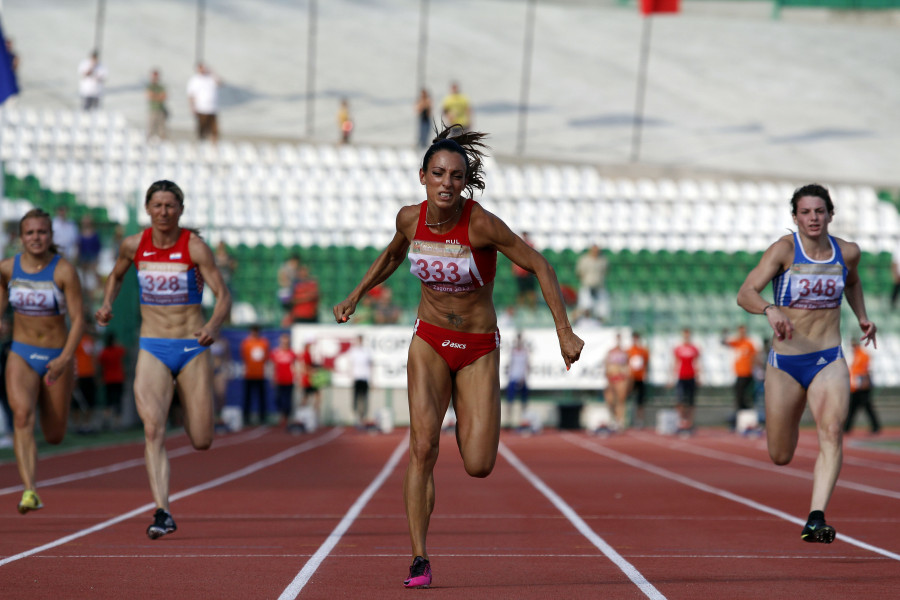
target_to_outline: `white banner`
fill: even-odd
[[[373,371],[372,386],[379,388],[407,388],[406,367],[409,346],[413,332],[411,326],[310,325],[297,324],[292,326],[292,346],[299,352],[307,342],[312,343],[311,351],[316,362],[332,369],[332,385],[339,387],[350,387],[352,383],[349,362],[345,354],[358,336],[362,336],[364,345],[373,352]],[[567,372],[560,351],[556,331],[552,329],[526,329],[521,333],[530,352],[530,370],[528,384],[531,389],[571,389],[600,390],[606,386],[603,364],[606,353],[615,345],[615,333],[621,332],[626,347],[630,342],[630,331],[626,329],[604,328],[593,328],[575,332],[586,343],[579,361]],[[500,387],[506,387],[509,352],[517,333],[511,329],[508,333],[501,332]]]

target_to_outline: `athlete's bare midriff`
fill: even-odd
[[[455,293],[437,292],[422,284],[421,299],[416,317],[434,325],[462,332],[477,333],[491,333],[497,330],[497,319],[492,297],[493,289],[493,281],[483,287],[471,291]]]
[[[773,340],[773,348],[776,353],[788,355],[805,354],[834,347],[841,344],[840,325],[841,308],[811,310],[786,307],[778,307],[790,320],[793,326],[791,339]]]
[[[145,305],[141,306],[142,323],[140,337],[184,339],[191,338],[205,324],[206,320],[201,305],[187,305],[161,306]]]
[[[65,346],[68,336],[68,332],[65,315],[47,316],[31,316],[15,313],[13,324],[13,337],[14,341],[43,348],[61,348]]]

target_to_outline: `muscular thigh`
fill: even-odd
[[[452,376],[446,363],[428,343],[415,335],[411,342],[408,355],[407,371],[411,432],[413,436],[427,435],[436,439],[440,433],[440,427],[450,402],[452,390]]]
[[[16,415],[34,411],[42,384],[40,376],[21,357],[14,353],[10,353],[7,362],[5,373],[5,379],[8,401],[12,410]]]
[[[73,360],[52,386],[47,386],[41,379],[39,402],[42,415],[42,423],[55,422],[63,426],[68,417],[75,385],[75,369]],[[91,404],[92,399],[86,399]]]
[[[455,379],[454,394],[454,403],[457,421],[457,436],[461,449],[465,458],[467,452],[492,452],[495,456],[499,439],[500,421],[499,350],[494,350],[458,372]]]
[[[137,411],[141,419],[145,424],[149,422],[161,425],[165,423],[174,393],[174,382],[171,372],[167,366],[150,353],[143,349],[139,351],[135,369],[134,392]]]
[[[849,408],[849,372],[845,361],[840,359],[823,368],[816,376],[810,385],[807,395],[810,410],[817,424],[842,424],[847,416]]]
[[[213,379],[211,359],[211,353],[207,351],[198,355],[185,365],[176,378],[176,386],[184,408],[189,426],[193,428],[204,427],[207,423],[212,427],[213,407],[213,394],[212,383]]]
[[[795,379],[785,372],[768,364],[765,379],[765,393],[766,425],[768,439],[770,448],[775,444],[793,445],[800,419],[806,404],[806,391]]]

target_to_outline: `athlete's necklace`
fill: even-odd
[[[428,227],[437,227],[447,223],[456,217],[460,210],[460,206],[458,204],[457,208],[451,216],[444,220],[435,223],[431,223],[427,222],[427,213],[426,218],[425,225]]]

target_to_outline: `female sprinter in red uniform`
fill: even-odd
[[[134,392],[137,410],[144,426],[145,440],[145,458],[151,490],[157,508],[146,534],[152,539],[174,532],[176,525],[169,511],[169,465],[164,444],[167,418],[174,392],[178,390],[185,412],[185,430],[195,449],[208,449],[212,443],[214,427],[213,379],[211,355],[208,350],[230,310],[231,298],[209,247],[194,231],[178,226],[184,207],[183,191],[171,181],[162,180],[152,184],[145,195],[145,209],[151,220],[151,228],[123,239],[116,262],[105,286],[103,302],[95,316],[98,325],[106,326],[113,317],[112,308],[130,266],[136,266],[140,288],[141,318],[140,347],[135,371]],[[206,319],[201,303],[204,281],[217,298],[211,318]]]
[[[547,261],[494,215],[482,208],[472,197],[475,188],[484,190],[482,164],[483,132],[462,132],[458,125],[442,131],[425,153],[419,176],[426,193],[426,202],[402,208],[397,215],[395,236],[347,298],[332,309],[338,323],[347,322],[361,298],[409,259],[411,273],[421,281],[421,299],[408,356],[408,386],[410,417],[410,457],[403,487],[413,558],[405,587],[429,587],[432,577],[425,539],[435,500],[433,470],[437,459],[442,419],[452,398],[457,418],[456,440],[468,475],[485,478],[492,470],[497,456],[500,430],[499,333],[492,297],[497,251],[536,276],[555,322],[562,356],[567,368],[579,358],[584,342],[572,332],[554,270]]]
[[[842,351],[840,321],[842,295],[846,298],[858,321],[865,344],[876,342],[876,325],[868,319],[858,269],[861,253],[858,245],[829,235],[828,226],[833,217],[834,208],[828,189],[811,183],[796,190],[791,200],[792,215],[799,231],[782,237],[767,249],[759,263],[748,275],[738,294],[738,304],[748,312],[766,316],[774,334],[765,377],[766,430],[769,455],[776,465],[787,465],[792,459],[799,439],[799,424],[807,402],[816,424],[819,450],[813,473],[813,486],[809,517],[800,538],[808,542],[832,543],[836,534],[834,527],[826,523],[824,514],[838,477],[842,462],[842,430],[849,408],[849,370]],[[760,295],[771,280],[775,298],[771,304]]]
[[[39,413],[44,438],[51,444],[58,444],[64,439],[75,379],[73,357],[84,330],[81,286],[75,267],[59,254],[53,242],[51,217],[41,209],[33,209],[26,213],[19,223],[19,233],[23,248],[21,253],[0,262],[0,316],[4,313],[8,303],[13,309],[13,337],[5,374],[7,394],[13,415],[14,449],[24,490],[17,509],[23,514],[42,508],[43,504],[35,491],[37,450],[34,433],[35,422]],[[70,326],[65,323],[68,315]]]

